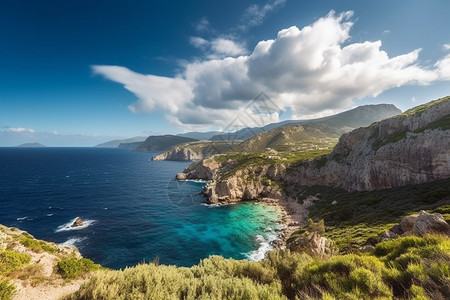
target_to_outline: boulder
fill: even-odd
[[[185,180],[187,179],[187,175],[184,173],[177,173],[175,178],[177,179],[175,180]]]
[[[385,241],[393,239],[399,237],[399,235],[392,231],[389,230],[384,232],[380,235],[380,241]]]
[[[333,242],[315,232],[313,232],[304,235],[289,243],[288,247],[291,251],[300,252],[305,252],[311,255],[316,256],[323,258],[331,256],[335,251]]]
[[[71,227],[76,227],[83,226],[83,223],[84,225],[83,219],[82,219],[79,217],[77,217],[73,224],[72,223]]]
[[[399,225],[403,233],[412,231],[415,221],[416,223],[417,215],[410,215],[412,216],[407,216],[403,217]]]
[[[423,236],[430,233],[438,233],[448,235],[450,235],[450,226],[443,218],[441,214],[437,213],[431,214],[421,210],[414,224],[412,230],[414,234],[419,236]]]

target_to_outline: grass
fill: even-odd
[[[339,255],[326,259],[313,258],[305,254],[281,250],[270,251],[265,259],[259,262],[239,261],[218,256],[212,256],[189,268],[160,265],[153,263],[140,265],[120,271],[100,271],[93,274],[92,278],[75,293],[64,299],[72,299],[394,299],[443,299],[450,294],[450,239],[442,236],[428,236],[423,238],[419,237],[406,237],[378,244],[372,253]]]
[[[446,221],[450,223],[450,179],[445,179],[424,184],[393,189],[361,192],[349,192],[339,189],[322,186],[304,187],[291,190],[291,197],[301,199],[306,196],[318,194],[319,200],[309,208],[309,216],[315,220],[324,219],[326,227],[325,236],[334,240],[343,253],[351,252],[365,244],[374,244],[378,235],[400,221],[403,216],[417,213],[422,210],[441,213]],[[337,205],[332,205],[332,201],[337,201]]]

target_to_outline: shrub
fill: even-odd
[[[11,299],[15,291],[15,286],[8,281],[7,279],[3,278],[0,277],[0,299],[5,300],[7,300]]]
[[[24,265],[25,264],[29,263],[31,259],[30,255],[25,254],[10,250],[2,250],[4,251],[0,251],[0,275],[6,275],[10,272],[18,269]]]
[[[29,234],[25,232],[23,233],[18,238],[19,242],[26,247],[30,249],[34,252],[39,253],[44,251],[52,254],[57,252],[58,251],[58,247],[56,245],[43,241],[38,240],[33,237]]]
[[[77,278],[86,273],[90,271],[93,271],[101,269],[101,266],[86,258],[79,259],[74,258],[64,259],[58,262],[58,271],[64,279],[72,279]]]

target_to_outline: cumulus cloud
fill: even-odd
[[[349,43],[353,12],[347,12],[337,15],[331,11],[328,15],[301,29],[295,26],[278,31],[276,38],[259,42],[250,53],[243,55],[243,49],[238,43],[221,40],[209,41],[198,39],[192,39],[191,44],[211,49],[225,57],[211,57],[187,63],[179,74],[171,78],[167,77],[140,74],[120,66],[93,66],[94,72],[121,84],[138,98],[137,102],[128,107],[132,112],[146,112],[159,111],[164,113],[169,121],[180,126],[195,126],[214,125],[225,126],[234,120],[237,116],[244,115],[251,121],[270,117],[272,122],[277,120],[279,114],[271,112],[256,112],[250,109],[244,113],[245,108],[261,91],[265,92],[280,109],[290,109],[293,115],[298,117],[323,115],[349,108],[354,105],[353,100],[369,96],[376,96],[388,89],[405,85],[426,85],[438,80],[450,80],[450,54],[431,66],[420,66],[419,61],[420,48],[401,55],[390,57],[381,47],[382,41],[367,41],[359,43]]]
[[[190,37],[190,44],[199,49],[203,50],[206,54],[207,58],[212,59],[217,59],[227,57],[234,57],[246,54],[247,51],[244,44],[236,42],[228,38],[221,37],[215,38],[210,41],[200,37]]]
[[[243,15],[242,20],[244,24],[239,27],[243,30],[250,28],[248,27],[253,27],[261,24],[268,13],[269,13],[279,7],[283,6],[286,1],[284,0],[273,0],[268,2],[262,6],[254,4],[247,8]]]
[[[444,44],[443,47],[444,50],[450,50],[450,44]]]

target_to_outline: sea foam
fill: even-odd
[[[68,231],[85,229],[86,228],[93,224],[96,221],[94,220],[83,220],[83,225],[74,227],[72,226],[78,217],[76,217],[70,221],[69,222],[58,227],[55,231],[55,232],[59,232]]]

